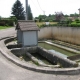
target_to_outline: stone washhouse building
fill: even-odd
[[[18,43],[22,44],[23,48],[24,47],[37,46],[38,44],[38,33],[39,29],[35,22],[31,20],[26,21],[24,20],[19,20],[16,26],[17,34]]]

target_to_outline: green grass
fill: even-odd
[[[11,28],[11,26],[0,26],[0,30]]]
[[[40,26],[41,25],[45,24],[45,22],[36,22],[36,24]],[[50,22],[51,26],[53,24],[57,24],[57,22]]]

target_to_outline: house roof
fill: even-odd
[[[22,31],[30,31],[35,30],[39,30],[39,29],[35,22],[31,20],[26,20],[28,21],[23,20],[19,20],[16,26],[16,30],[20,30],[19,29]]]

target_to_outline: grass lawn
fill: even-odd
[[[0,30],[4,29],[11,28],[11,26],[0,26]]]
[[[46,23],[44,22],[36,22],[36,24],[40,26],[41,25]],[[50,24],[56,24],[58,22],[50,22]]]

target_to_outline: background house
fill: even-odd
[[[24,46],[37,46],[38,44],[38,31],[39,29],[34,21],[30,20],[27,21],[23,20],[19,20],[16,26],[17,34],[18,43],[21,43],[23,47]]]

